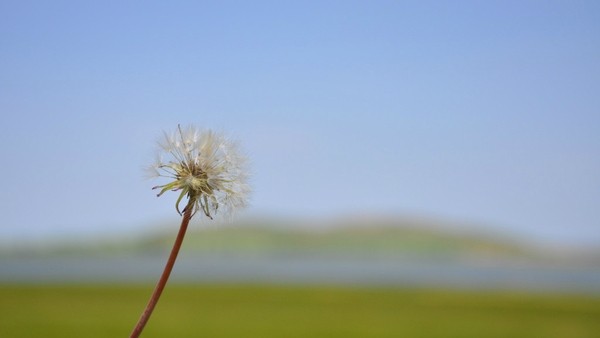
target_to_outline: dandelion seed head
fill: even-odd
[[[154,163],[149,169],[149,174],[155,177],[165,177],[171,179],[169,183],[152,188],[160,190],[158,197],[169,190],[178,192],[179,196],[176,203],[176,209],[181,215],[183,211],[179,208],[181,201],[186,198],[194,208],[193,213],[200,211],[207,217],[212,219],[216,214],[227,215],[246,206],[250,189],[248,185],[247,161],[244,155],[240,152],[238,144],[229,140],[222,134],[207,130],[199,130],[192,126],[184,127],[179,126],[173,133],[165,132],[162,139],[158,141],[159,153]]]

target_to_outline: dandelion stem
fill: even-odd
[[[186,207],[185,208],[180,228],[172,249],[169,257],[162,274],[145,309],[130,336],[130,338],[136,338],[140,336],[154,309],[160,297],[162,292],[165,287],[175,262],[183,241],[189,222],[192,216],[192,212],[194,208],[194,199],[190,198]]]

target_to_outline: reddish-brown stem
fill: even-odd
[[[189,222],[191,218],[194,205],[193,200],[190,199],[184,211],[184,212],[180,228],[174,244],[169,257],[162,274],[145,309],[130,336],[130,338],[135,338],[139,337],[150,317],[156,305],[167,282],[175,262],[183,241]]]

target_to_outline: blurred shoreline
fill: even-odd
[[[211,255],[181,254],[171,278],[175,282],[271,282],[280,283],[364,285],[410,287],[442,287],[474,289],[575,292],[600,294],[600,268],[558,266],[544,266],[506,262],[446,261],[437,259],[383,258],[324,256],[297,256],[291,255],[267,256]],[[143,255],[83,256],[16,257],[0,259],[0,283],[15,283],[32,284],[93,282],[97,283],[154,282],[160,273],[166,259],[166,254]]]
[[[536,291],[582,292],[588,294],[600,294],[600,256],[597,251],[574,250],[570,251],[559,248],[538,248],[514,237],[470,231],[465,227],[405,219],[366,218],[362,219],[348,219],[326,224],[294,224],[280,220],[248,220],[234,224],[205,227],[189,232],[172,275],[173,282],[261,282],[317,284],[321,283],[394,286],[439,287]],[[113,239],[0,248],[0,283],[67,283],[88,282],[111,283],[133,282],[154,283],[161,272],[171,246],[174,234],[154,231],[141,238]]]

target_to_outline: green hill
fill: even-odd
[[[183,248],[184,252],[217,255],[329,255],[355,256],[359,257],[398,256],[413,258],[455,259],[520,260],[543,260],[552,261],[563,260],[596,261],[597,255],[567,255],[563,252],[542,251],[524,242],[520,242],[509,236],[474,232],[471,228],[433,222],[394,218],[383,219],[367,218],[354,218],[327,222],[275,220],[271,219],[238,221],[232,224],[193,223],[186,236]],[[176,234],[178,224],[174,223],[161,225],[142,237],[123,239],[107,239],[94,241],[63,243],[41,247],[21,247],[16,250],[5,251],[4,254],[78,254],[102,255],[123,254],[141,254],[149,252],[164,252],[169,250]]]
[[[357,220],[340,220],[318,224],[314,222],[296,222],[269,220],[248,220],[226,225],[204,224],[192,224],[184,242],[184,251],[213,254],[249,255],[293,254],[298,255],[357,255],[362,256],[395,255],[427,257],[456,257],[460,256],[487,257],[535,257],[534,250],[510,240],[507,236],[503,238],[463,231],[450,230],[446,226],[438,224],[398,219],[377,220],[373,219],[361,219]],[[123,241],[107,241],[95,243],[84,248],[80,246],[62,247],[65,251],[74,250],[92,252],[134,252],[165,251],[169,249],[178,229],[176,224],[162,226],[163,231],[139,239]]]

